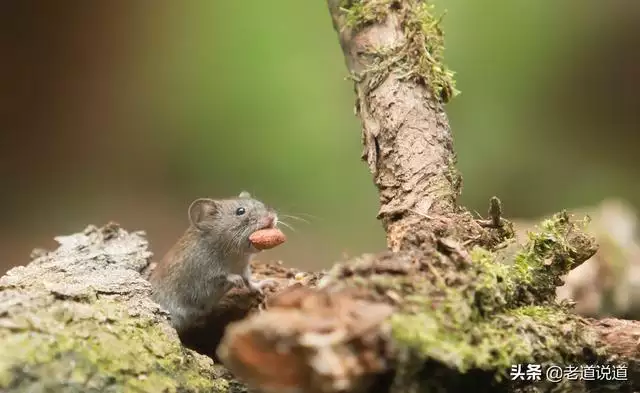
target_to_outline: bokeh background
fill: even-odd
[[[300,216],[309,222],[286,220],[295,227],[286,244],[261,256],[265,259],[280,259],[290,266],[322,268],[346,256],[385,248],[383,231],[376,220],[377,196],[366,166],[360,160],[360,123],[353,115],[353,89],[323,0],[237,1],[41,1],[1,1],[0,7],[0,274],[11,266],[28,263],[31,248],[54,246],[53,237],[114,220],[130,230],[145,229],[155,255],[163,254],[187,226],[187,204],[199,196],[226,197],[246,189],[285,213]],[[640,204],[639,168],[640,8],[635,1],[558,1],[438,0],[438,11],[444,11],[448,65],[456,72],[461,95],[447,106],[465,185],[462,201],[470,208],[485,213],[490,196],[501,196],[508,217],[533,218],[566,208],[591,206],[610,196],[626,199],[633,207]]]

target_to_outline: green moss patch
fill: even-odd
[[[108,300],[99,300],[91,305],[69,302],[57,302],[50,305],[56,309],[47,308],[6,319],[0,329],[0,345],[2,352],[0,359],[0,390],[7,389],[14,392],[57,391],[74,392],[227,392],[227,386],[219,386],[219,380],[207,375],[202,360],[182,349],[177,341],[167,336],[160,326],[144,320],[126,317],[115,319],[109,317],[123,308]]]
[[[383,23],[392,12],[399,18],[405,37],[404,43],[396,48],[371,48],[364,56],[371,58],[373,65],[364,72],[370,75],[375,87],[375,83],[379,82],[392,72],[401,78],[412,78],[428,85],[434,93],[445,103],[460,93],[455,87],[454,73],[443,63],[444,47],[444,34],[440,26],[442,17],[434,15],[434,6],[426,2],[415,0],[406,1],[401,3],[393,0],[357,0],[353,1],[343,1],[341,9],[344,13],[346,26],[356,31],[367,27],[374,23]]]
[[[371,269],[366,276],[339,277],[349,282],[342,285],[374,287],[381,300],[393,293],[397,310],[390,319],[392,335],[400,353],[398,370],[416,370],[406,381],[422,381],[419,391],[429,388],[465,389],[477,386],[504,386],[509,383],[508,373],[512,365],[530,363],[563,365],[584,362],[586,348],[602,361],[605,356],[581,318],[571,313],[569,306],[555,302],[555,286],[561,284],[560,277],[595,253],[596,247],[593,239],[584,233],[584,222],[574,222],[566,213],[560,213],[543,222],[537,232],[531,234],[523,246],[511,239],[494,251],[476,247],[469,251],[443,247],[440,251],[432,250],[425,255],[399,256],[398,264],[404,263],[407,271],[390,273]],[[358,270],[357,263],[350,268]],[[407,385],[404,391],[412,391]]]

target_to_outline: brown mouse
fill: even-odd
[[[246,286],[252,291],[261,293],[264,288],[275,285],[275,280],[264,280],[256,282],[251,280],[250,258],[261,250],[254,246],[249,239],[252,233],[264,229],[277,227],[278,219],[276,212],[246,192],[242,192],[237,198],[216,200],[205,198],[197,199],[190,204],[188,211],[190,225],[184,234],[151,272],[149,279],[152,285],[152,298],[170,313],[171,323],[178,332],[185,330],[210,313],[228,291],[235,286]]]

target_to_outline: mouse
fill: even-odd
[[[222,199],[200,198],[193,201],[188,208],[189,227],[151,272],[148,278],[152,288],[151,298],[169,313],[171,324],[179,333],[195,325],[210,313],[220,301],[232,288],[246,286],[251,292],[262,294],[264,289],[277,285],[275,280],[269,279],[253,281],[250,263],[251,257],[263,250],[251,242],[251,235],[259,231],[275,229],[278,224],[278,216],[275,210],[244,191],[234,198]]]

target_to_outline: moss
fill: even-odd
[[[497,385],[508,382],[508,372],[513,364],[575,364],[584,362],[583,348],[593,348],[600,356],[605,354],[596,350],[596,341],[584,329],[580,319],[570,313],[561,305],[523,306],[484,316],[470,303],[468,297],[458,294],[465,292],[451,290],[439,305],[428,296],[412,299],[412,305],[423,304],[420,308],[405,308],[391,317],[390,322],[395,343],[401,350],[412,354],[408,358],[413,365],[417,362],[426,366],[421,370],[423,389],[436,385],[450,389],[467,383],[466,388],[483,385]],[[401,364],[399,368],[406,368],[407,364]],[[460,378],[468,374],[468,379]]]
[[[559,362],[572,357],[579,359],[583,346],[594,345],[578,333],[572,340],[559,339],[549,342],[558,332],[558,326],[568,324],[573,330],[580,322],[561,305],[537,305],[515,306],[514,288],[517,282],[511,278],[512,266],[495,264],[488,252],[475,249],[474,256],[478,269],[476,278],[459,288],[449,288],[437,296],[438,290],[433,290],[426,295],[407,294],[399,313],[394,314],[391,320],[393,335],[397,342],[425,359],[435,360],[440,364],[462,373],[473,369],[492,370],[496,378],[502,377],[512,364],[534,362],[541,359]]]
[[[540,231],[528,233],[528,242],[514,258],[514,279],[518,285],[524,287],[538,302],[549,302],[555,300],[555,290],[557,286],[562,285],[561,277],[575,267],[577,262],[581,263],[595,254],[597,247],[595,240],[584,232],[585,226],[590,222],[588,218],[577,222],[573,221],[566,212],[562,212],[542,222]]]
[[[402,307],[402,311],[391,318],[393,335],[397,343],[424,363],[430,362],[429,375],[457,375],[479,371],[489,378],[487,384],[497,384],[507,380],[506,376],[512,365],[524,363],[545,364],[568,364],[584,360],[583,348],[591,348],[597,356],[605,354],[596,347],[596,342],[583,327],[581,319],[570,313],[566,306],[555,303],[553,294],[560,276],[568,272],[575,262],[582,262],[596,251],[593,240],[582,232],[582,226],[571,221],[566,213],[561,213],[543,222],[540,231],[529,235],[529,241],[513,253],[514,242],[505,245],[502,252],[494,252],[478,247],[470,251],[471,265],[459,272],[456,281],[459,286],[449,288],[434,307],[432,296],[426,295],[419,301],[410,301],[415,307]],[[454,379],[440,378],[426,378],[424,383],[429,384],[436,380],[448,386],[461,382]],[[504,255],[508,257],[507,263],[499,262]]]
[[[445,104],[461,92],[455,88],[454,73],[443,63],[444,47],[444,34],[440,26],[442,16],[434,16],[434,6],[426,2],[415,0],[404,1],[406,8],[401,8],[400,3],[394,0],[354,0],[341,2],[341,9],[345,16],[345,25],[357,31],[374,23],[382,23],[391,12],[398,13],[405,36],[405,41],[403,45],[397,48],[371,48],[367,54],[372,60],[372,66],[363,73],[370,75],[373,85],[368,88],[373,88],[393,70],[398,75],[402,78],[410,78],[426,84]],[[356,78],[361,79],[360,75]]]
[[[566,305],[556,303],[553,294],[558,279],[576,263],[581,263],[596,252],[593,239],[585,234],[582,222],[575,222],[564,212],[542,222],[539,231],[529,234],[527,243],[521,246],[511,238],[494,251],[475,246],[461,262],[460,254],[432,251],[417,260],[401,256],[397,258],[411,261],[409,272],[392,274],[370,269],[366,276],[340,276],[347,286],[372,286],[382,298],[393,291],[398,310],[389,319],[394,341],[400,353],[398,369],[404,373],[396,391],[426,391],[430,389],[467,390],[488,386],[505,388],[511,381],[506,377],[512,365],[528,363],[561,365],[585,363],[585,349],[592,350],[595,359],[604,360],[605,355],[579,317],[572,314]],[[353,271],[367,271],[356,263],[350,266]],[[419,384],[409,389],[408,382]],[[407,370],[414,370],[414,374],[406,375]],[[339,275],[340,268],[332,273]],[[576,386],[568,385],[567,390]]]
[[[583,348],[596,348],[596,342],[583,328],[579,319],[560,307],[532,307],[526,306],[485,318],[461,320],[452,325],[452,314],[425,306],[420,312],[394,314],[391,319],[392,334],[400,351],[411,355],[400,356],[401,362],[398,369],[415,369],[417,364],[423,365],[419,372],[407,379],[420,386],[415,391],[429,391],[433,389],[445,391],[472,390],[485,391],[490,388],[500,391],[510,386],[509,371],[513,365],[522,364],[560,365],[584,363]],[[429,299],[424,297],[425,304],[430,304]]]
[[[476,292],[475,301],[485,314],[507,307],[515,307],[536,304],[541,305],[554,304],[556,287],[563,284],[561,277],[570,271],[577,262],[581,263],[593,255],[597,249],[594,239],[584,232],[584,221],[578,222],[571,220],[567,213],[562,212],[541,223],[539,232],[529,233],[527,243],[521,247],[512,240],[507,240],[504,247],[499,251],[491,251],[478,247],[471,250],[471,257],[477,269],[477,283],[473,286]]]
[[[442,98],[445,103],[449,101],[460,93],[455,87],[454,73],[443,64],[444,46],[444,34],[440,26],[442,17],[433,16],[434,6],[425,2],[418,2],[415,6],[414,11],[407,17],[405,29],[410,47],[415,51],[417,58],[412,66],[412,73],[424,79],[432,88],[436,94]]]
[[[423,257],[409,274],[392,274],[353,275],[348,277],[349,285],[357,287],[373,286],[380,295],[392,291],[405,299],[403,307],[414,308],[413,295],[427,296],[431,303],[442,302],[443,306],[459,311],[473,305],[470,314],[478,318],[519,307],[535,305],[554,305],[556,286],[562,283],[560,277],[567,273],[577,262],[583,262],[595,253],[596,247],[593,238],[584,233],[582,223],[572,221],[566,213],[560,213],[542,223],[540,231],[529,234],[529,241],[523,245],[516,244],[515,239],[509,239],[494,252],[477,246],[469,251],[467,264],[459,264],[454,257],[450,257],[434,251]],[[331,274],[339,276],[342,268],[338,266]],[[358,261],[349,265],[351,269],[358,270]],[[371,261],[363,260],[365,265]]]
[[[389,0],[383,0],[355,1],[343,0],[341,3],[341,9],[345,14],[346,19],[345,22],[346,26],[353,28],[359,28],[375,22],[383,22],[386,16],[390,2]]]
[[[426,310],[417,314],[395,314],[391,321],[395,339],[400,343],[416,351],[425,358],[436,360],[440,363],[461,373],[465,373],[472,369],[493,370],[497,377],[503,377],[503,372],[507,371],[512,364],[531,363],[542,360],[558,363],[570,358],[576,359],[580,358],[582,347],[587,342],[577,335],[576,340],[567,342],[554,338],[558,323],[573,323],[572,318],[561,309],[553,310],[549,309],[532,316],[517,309],[509,313],[501,314],[479,321],[470,320],[451,329],[442,323],[443,315],[434,310]],[[549,337],[543,342],[539,337]]]
[[[56,309],[31,310],[29,314],[13,316],[13,322],[22,320],[28,322],[11,332],[0,328],[0,346],[4,349],[0,363],[0,390],[10,388],[13,392],[40,391],[116,392],[125,391],[152,392],[197,392],[201,391],[226,392],[228,388],[226,381],[207,374],[201,359],[181,348],[178,341],[167,336],[159,325],[137,318],[110,319],[108,316],[118,312],[118,305],[109,300],[99,300],[91,306],[68,302],[52,304]]]

